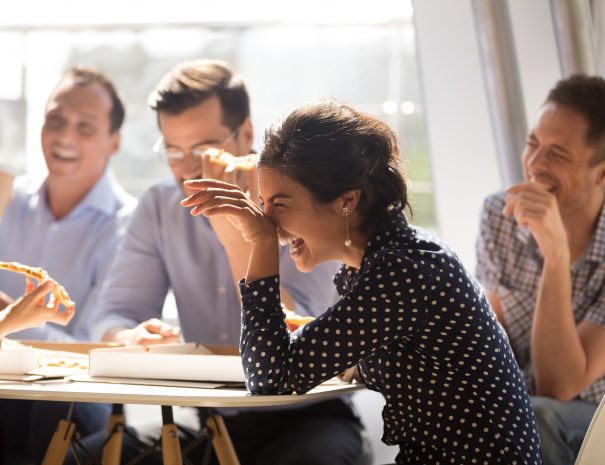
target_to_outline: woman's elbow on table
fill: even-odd
[[[267,395],[290,394],[292,390],[280,389],[278,385],[274,383],[272,379],[264,379],[256,376],[252,378],[248,377],[246,380],[246,387],[252,394],[257,395]]]
[[[246,374],[246,387],[252,394],[259,395],[270,395],[293,394],[303,394],[310,390],[312,387],[301,386],[285,379],[276,379],[271,373],[267,374],[257,372],[253,374]]]

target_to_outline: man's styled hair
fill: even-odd
[[[232,130],[237,129],[250,114],[249,96],[242,78],[238,75],[224,62],[213,60],[196,60],[184,62],[176,66],[167,74],[163,78],[151,94],[148,100],[149,105],[154,111],[177,115],[199,104],[216,95],[220,101],[223,113],[223,124]]]
[[[605,79],[598,76],[589,76],[582,74],[576,74],[568,78],[558,81],[556,85],[549,93],[546,101],[570,107],[585,116],[588,121],[588,128],[586,136],[586,143],[590,146],[595,148],[595,152],[591,162],[592,166],[605,161]]]
[[[63,74],[59,82],[60,83],[68,79],[72,79],[76,85],[84,85],[97,84],[104,88],[108,93],[112,102],[112,107],[110,111],[110,132],[114,133],[120,129],[123,123],[125,116],[125,108],[122,100],[115,86],[109,78],[103,73],[95,68],[77,66],[67,69]]]

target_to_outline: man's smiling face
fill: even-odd
[[[540,183],[555,196],[562,212],[573,212],[591,204],[594,196],[602,196],[602,189],[599,179],[600,166],[591,164],[596,149],[588,145],[586,139],[588,128],[588,119],[573,108],[548,101],[540,111],[536,125],[532,129],[528,137],[522,159],[525,176],[528,181]]]
[[[178,114],[159,112],[158,120],[166,151],[175,150],[184,152],[184,157],[178,162],[170,162],[169,165],[177,181],[185,193],[189,195],[194,192],[188,192],[182,184],[185,180],[202,178],[204,174],[202,170],[202,161],[200,157],[195,155],[193,151],[202,148],[214,147],[222,149],[235,155],[249,154],[251,144],[244,142],[244,138],[240,131],[231,129],[223,124],[223,113],[220,101],[217,96],[213,96],[199,104]]]
[[[41,145],[49,173],[49,182],[68,182],[72,185],[81,185],[83,190],[89,189],[103,174],[110,157],[118,150],[120,138],[119,131],[111,132],[110,114],[112,107],[112,101],[108,91],[98,84],[79,84],[68,78],[62,81],[50,96],[46,109],[44,123],[41,133]]]

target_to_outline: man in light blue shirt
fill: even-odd
[[[133,217],[125,240],[111,269],[106,288],[101,297],[101,311],[91,332],[92,340],[110,339],[107,335],[118,328],[134,328],[142,322],[140,327],[133,331],[125,331],[113,339],[130,342],[167,342],[176,340],[166,325],[162,325],[168,336],[153,333],[156,329],[153,319],[161,319],[164,301],[169,289],[173,290],[184,340],[214,345],[218,344],[239,345],[241,300],[233,283],[233,278],[226,251],[207,218],[194,218],[179,204],[184,195],[175,179],[169,179],[149,189],[142,197]],[[285,290],[291,295],[299,312],[316,314],[329,306],[333,299],[331,280],[335,266],[328,264],[313,273],[299,273],[284,246],[281,250],[281,262],[284,267]]]
[[[120,128],[124,118],[124,107],[112,83],[99,71],[86,68],[72,68],[64,73],[48,100],[41,135],[42,150],[49,173],[43,182],[34,183],[19,179],[15,184],[12,198],[0,223],[0,260],[21,262],[27,265],[43,267],[65,288],[76,303],[75,315],[66,327],[53,324],[14,333],[10,337],[55,340],[89,340],[91,326],[96,319],[98,295],[135,203],[115,182],[107,170],[109,160],[119,148]],[[0,417],[7,422],[11,453],[25,456],[30,461],[39,462],[59,419],[64,417],[68,407],[66,403],[2,400],[0,404]],[[95,404],[77,404],[73,418],[81,434],[86,435],[105,427],[108,408]],[[0,308],[4,307],[23,294],[25,287],[23,276],[0,270]]]
[[[241,303],[235,283],[245,274],[251,248],[225,217],[195,218],[179,202],[188,193],[182,183],[186,180],[204,177],[228,179],[246,188],[255,199],[257,186],[256,171],[227,173],[225,168],[212,164],[202,154],[210,147],[223,149],[236,155],[250,154],[253,138],[247,91],[242,80],[224,63],[212,61],[193,61],[178,65],[162,80],[150,97],[151,106],[157,113],[159,126],[163,137],[155,146],[171,168],[174,178],[153,187],[144,194],[134,215],[122,248],[113,265],[102,298],[102,316],[92,331],[93,338],[138,343],[169,342],[181,340],[180,330],[159,321],[165,297],[170,287],[174,292],[184,340],[210,344],[239,344]],[[362,454],[361,425],[348,404],[340,398],[299,408],[274,411],[225,412],[225,419],[241,463],[270,463],[276,465],[296,463],[341,465],[357,463]],[[299,273],[285,246],[281,251],[282,300],[300,313],[319,315],[337,299],[331,278],[338,267],[336,263],[319,266],[311,273]],[[137,447],[127,444],[124,449],[130,452]],[[192,462],[201,461],[201,457],[189,457]]]
[[[75,68],[65,73],[48,101],[42,133],[42,147],[49,174],[42,183],[20,178],[16,180],[12,198],[0,223],[0,261],[17,261],[27,265],[42,267],[65,288],[76,303],[76,311],[68,327],[48,325],[15,333],[12,338],[56,340],[90,340],[89,331],[96,317],[98,295],[118,245],[125,233],[126,225],[136,203],[115,181],[107,168],[109,160],[119,148],[120,136],[119,130],[124,117],[124,108],[114,88],[102,74],[89,69]],[[25,286],[23,276],[0,270],[0,289],[5,295],[0,301],[1,308],[23,294]]]
[[[68,291],[71,298],[76,304],[76,310],[70,323],[66,326],[48,324],[42,327],[23,330],[11,335],[14,339],[39,339],[59,341],[89,340],[91,327],[97,318],[99,292],[119,243],[124,235],[127,221],[134,206],[134,200],[118,185],[109,172],[104,171],[98,181],[68,215],[60,219],[55,218],[47,203],[48,182],[36,183],[18,177],[13,193],[13,197],[0,224],[0,256],[3,261],[17,261],[29,265],[42,267]],[[0,289],[12,298],[20,297],[24,290],[24,277],[14,273],[0,272]]]

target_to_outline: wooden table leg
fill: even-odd
[[[67,420],[60,420],[57,429],[54,433],[41,465],[62,465],[68,452],[75,429],[75,424]]]
[[[125,421],[123,405],[119,404],[113,404],[112,408],[112,412],[108,422],[108,431],[109,439],[103,449],[103,456],[102,461],[103,465],[119,465],[121,460],[122,445],[123,439],[123,428],[119,428],[114,431],[116,425],[120,424],[124,425]]]
[[[182,465],[182,459],[180,446],[177,427],[174,423],[171,406],[162,406],[162,411],[163,425],[161,433],[163,464],[166,465]]]
[[[212,443],[220,465],[240,465],[240,463],[225,425],[223,418],[219,415],[214,415],[207,418],[206,423],[207,428],[212,431]]]

